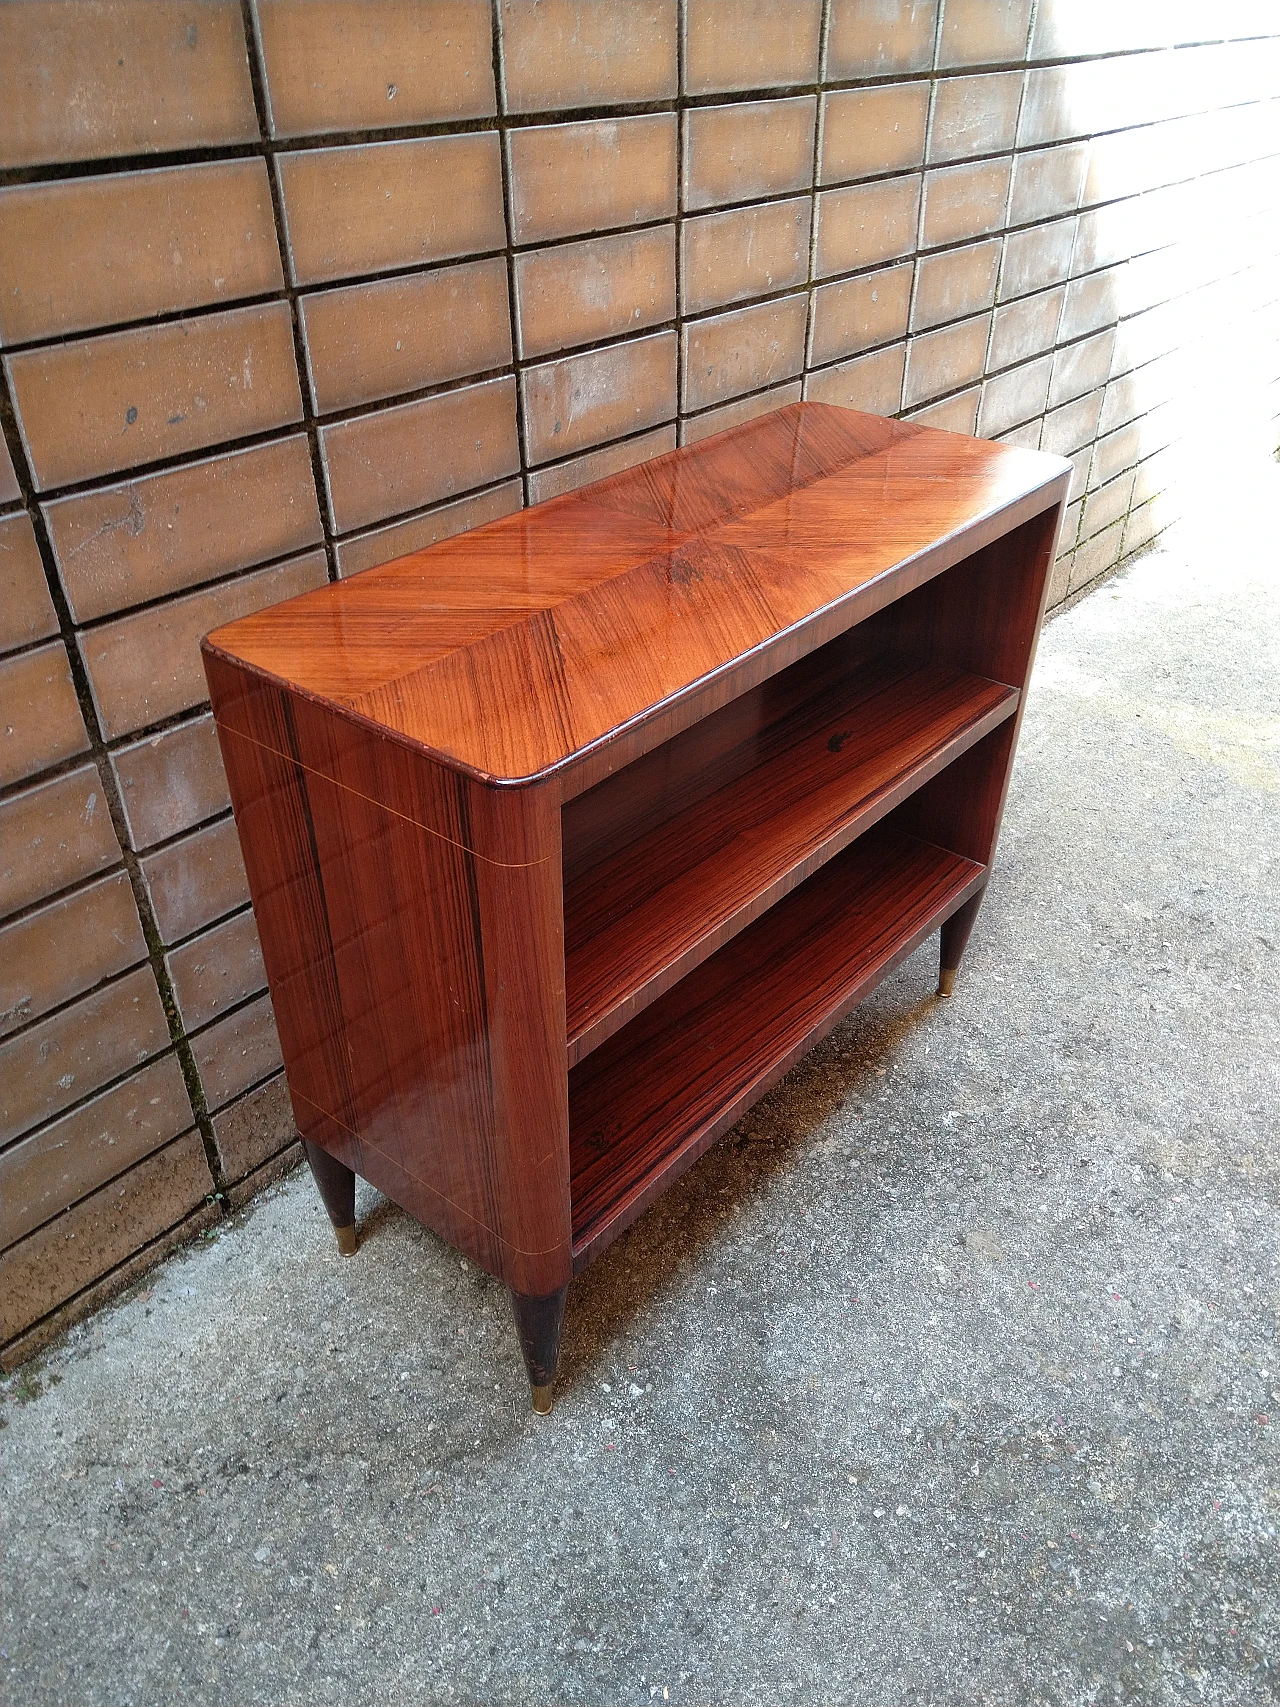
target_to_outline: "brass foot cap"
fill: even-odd
[[[340,1254],[345,1257],[353,1256],[357,1250],[357,1236],[355,1224],[344,1227],[339,1227],[335,1229],[338,1246]]]
[[[544,1385],[531,1384],[532,1402],[533,1411],[540,1415],[546,1415],[551,1412],[553,1399],[553,1384],[548,1383]]]
[[[941,997],[950,998],[953,993],[957,976],[957,969],[942,968],[939,977],[938,993]]]

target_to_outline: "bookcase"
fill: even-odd
[[[364,1177],[508,1286],[537,1410],[549,1409],[568,1283],[929,933],[941,931],[940,990],[949,996],[991,867],[1071,469],[1061,459],[823,405],[800,403],[493,524],[226,626],[205,641],[205,661],[298,1127],[342,1250],[355,1252],[354,1177]]]

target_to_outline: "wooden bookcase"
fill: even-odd
[[[926,936],[941,928],[941,990],[949,994],[992,862],[1070,469],[1059,459],[819,405],[801,403],[583,490],[225,627],[205,641],[206,664],[299,1130],[344,1252],[355,1251],[354,1177],[365,1177],[508,1285],[538,1409],[550,1406],[567,1283]]]

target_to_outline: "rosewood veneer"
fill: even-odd
[[[354,1175],[360,1174],[509,1287],[537,1410],[549,1408],[568,1281],[924,938],[941,928],[941,993],[949,995],[991,866],[1070,473],[1062,459],[806,402],[219,629],[204,642],[205,663],[299,1130],[343,1251],[354,1250]]]

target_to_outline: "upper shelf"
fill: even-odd
[[[451,765],[493,782],[533,781],[572,763],[734,667],[760,680],[779,664],[761,664],[778,646],[798,657],[892,597],[1059,500],[1069,466],[1056,457],[815,403],[799,403],[549,502],[220,628],[205,643],[216,653],[396,732]]]
[[[922,661],[883,656],[870,659],[748,736],[736,751],[714,756],[712,793],[691,778],[682,811],[645,827],[609,855],[578,870],[566,829],[565,937],[568,1062],[572,1066],[949,762],[1014,713],[1020,696],[1015,688]],[[592,798],[584,794],[576,803],[579,814]]]

